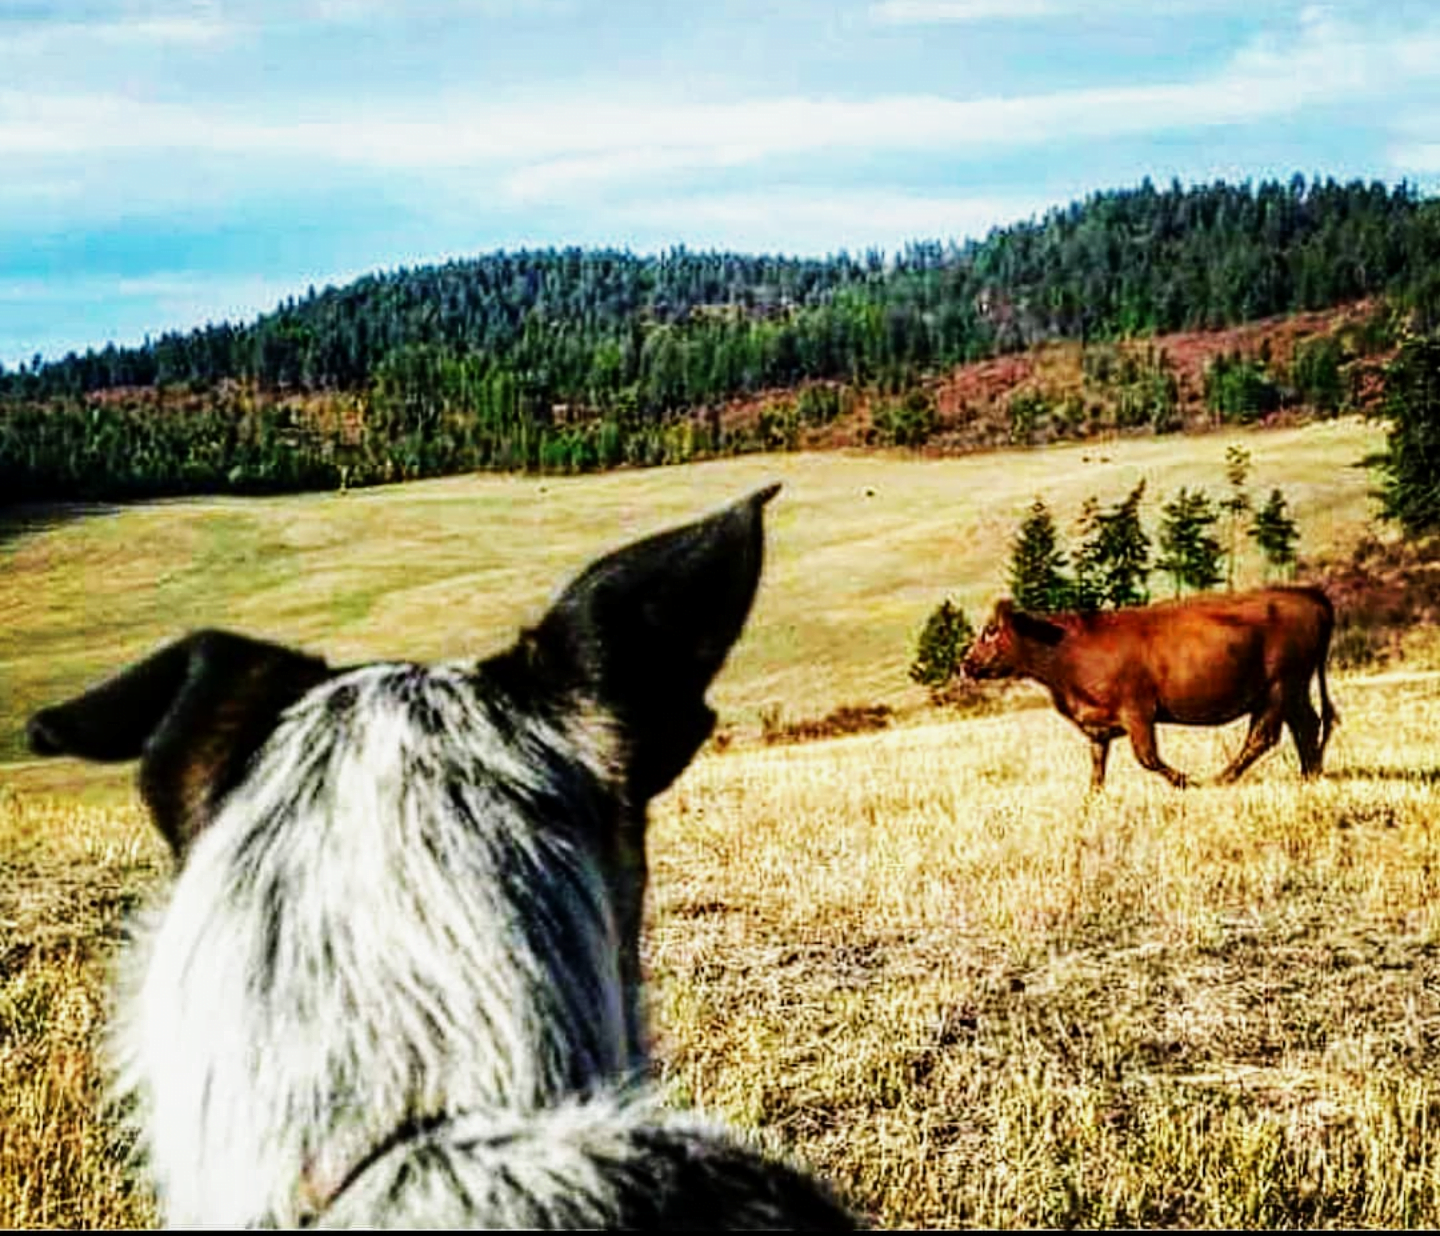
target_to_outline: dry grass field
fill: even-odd
[[[1175,791],[1117,746],[1105,795],[1087,800],[1088,744],[1046,707],[963,720],[922,708],[904,673],[920,622],[945,592],[977,612],[1002,588],[1006,539],[1037,492],[1067,521],[1089,492],[1114,501],[1144,475],[1158,498],[1182,484],[1222,488],[1225,438],[1126,442],[939,462],[828,455],[754,459],[565,482],[473,477],[359,494],[269,501],[172,503],[72,520],[0,542],[0,730],[0,928],[0,1226],[148,1226],[154,1207],[124,1168],[126,1147],[105,1115],[95,1049],[105,1015],[105,971],[127,911],[164,884],[166,860],[128,789],[129,773],[23,761],[17,733],[24,714],[192,626],[215,623],[300,642],[339,661],[381,654],[456,655],[493,649],[595,551],[723,502],[772,476],[788,482],[769,524],[771,557],[751,626],[712,695],[736,741],[707,751],[654,807],[648,960],[660,1071],[677,1098],[749,1127],[816,1164],[882,1225],[1440,1226],[1440,846],[1434,808],[1440,781],[1440,676],[1421,660],[1385,674],[1331,676],[1340,719],[1321,782],[1301,786],[1290,747],[1269,755],[1235,787]],[[1379,442],[1376,428],[1345,421],[1247,436],[1257,491],[1281,485],[1298,511],[1306,551],[1345,548],[1367,522],[1366,474],[1350,465]],[[903,724],[878,734],[768,747],[755,737],[761,709],[813,717],[844,701],[909,705]],[[1160,731],[1166,758],[1188,772],[1217,772],[1242,731]]]
[[[1271,755],[1237,788],[1178,792],[1122,756],[1102,799],[1085,802],[1086,744],[1052,713],[1039,710],[709,759],[696,766],[658,812],[655,920],[650,954],[665,1065],[681,1092],[703,1106],[772,1130],[844,1184],[881,1223],[899,1226],[1437,1226],[1440,1216],[1440,844],[1435,814],[1440,680],[1427,676],[1380,683],[1345,678],[1334,688],[1345,712],[1324,782],[1302,787],[1292,751]],[[1181,767],[1218,771],[1217,737],[1166,730],[1162,739]]]

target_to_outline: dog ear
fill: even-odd
[[[76,698],[36,713],[26,727],[31,750],[40,755],[69,755],[97,761],[140,759],[140,788],[157,826],[180,858],[209,821],[220,799],[241,780],[246,764],[272,731],[282,710],[332,673],[323,661],[279,646],[223,631],[204,630],[180,639]]]
[[[591,695],[619,721],[627,746],[629,788],[634,801],[643,801],[664,789],[682,771],[713,729],[715,716],[703,696],[742,629],[758,585],[763,555],[763,507],[781,488],[773,483],[710,517],[642,539],[593,562],[563,592],[538,626],[521,638],[533,672]]]

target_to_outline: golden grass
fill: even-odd
[[[1255,455],[1255,490],[1282,485],[1298,510],[1308,551],[1345,548],[1366,525],[1368,477],[1349,464],[1380,441],[1375,428],[1348,421],[1258,435],[1122,442],[935,462],[864,456],[768,457],[569,482],[469,477],[341,497],[170,503],[77,520],[0,544],[0,704],[12,753],[27,709],[59,697],[187,628],[213,622],[304,643],[340,661],[388,653],[427,658],[493,649],[595,551],[719,504],[774,476],[788,483],[770,522],[771,559],[751,626],[712,696],[742,742],[702,757],[655,806],[647,956],[661,1072],[678,1097],[736,1121],[819,1166],[879,1222],[897,1225],[1440,1225],[1440,895],[1434,803],[1440,780],[1440,676],[1420,669],[1331,680],[1341,717],[1321,783],[1300,785],[1291,749],[1267,756],[1237,787],[1176,792],[1116,747],[1105,796],[1087,801],[1088,744],[1046,706],[959,722],[921,711],[890,732],[773,749],[742,741],[762,707],[812,717],[844,702],[919,702],[903,674],[921,621],[946,591],[977,612],[1002,588],[1006,539],[1037,492],[1068,520],[1088,493],[1117,499],[1143,474],[1157,495],[1200,482],[1219,492],[1225,445],[1242,438]],[[159,882],[167,865],[120,771],[27,761],[0,770],[0,1007],[0,1225],[148,1226],[156,1215],[104,1110],[95,1051],[105,1012],[106,972],[125,911]],[[1166,759],[1189,772],[1215,773],[1241,738],[1228,731],[1161,730]]]
[[[702,757],[654,807],[652,910],[646,945],[662,1074],[679,1099],[742,1123],[821,1168],[884,1225],[1440,1225],[1440,840],[1435,823],[1440,675],[1395,673],[1333,684],[1343,715],[1323,782],[1301,785],[1290,749],[1268,755],[1238,787],[1175,791],[1117,749],[1106,794],[1086,800],[1087,744],[1051,711],[1038,709],[783,748],[745,747]],[[138,1226],[154,1220],[150,1202],[124,1172],[124,1146],[102,1117],[92,1045],[102,1020],[105,963],[123,910],[158,880],[164,858],[133,803],[102,810],[33,794],[0,799],[6,939],[0,1023],[0,1225]],[[1181,767],[1214,772],[1241,736],[1235,727],[1221,733],[1163,729],[1164,751]]]
[[[1383,443],[1383,428],[1351,417],[1295,429],[1077,444],[942,460],[871,454],[771,455],[581,478],[459,477],[343,494],[174,501],[127,508],[0,541],[0,722],[0,760],[23,758],[18,722],[30,709],[66,695],[189,629],[215,624],[300,644],[340,662],[394,655],[420,659],[484,653],[511,637],[587,559],[628,539],[715,508],[774,478],[786,482],[781,497],[767,509],[770,558],[750,625],[712,695],[724,719],[754,729],[761,709],[778,704],[791,717],[821,716],[840,704],[886,702],[904,709],[924,700],[905,675],[920,627],[947,592],[977,619],[1004,589],[1008,544],[1031,501],[1043,494],[1067,531],[1088,494],[1116,502],[1143,476],[1149,484],[1148,518],[1154,527],[1161,501],[1183,484],[1223,491],[1225,447],[1239,441],[1252,450],[1254,493],[1282,486],[1296,512],[1307,554],[1348,546],[1369,518],[1371,477],[1354,463]],[[1240,582],[1258,580],[1260,563],[1246,556]]]
[[[108,997],[108,965],[124,914],[154,881],[162,855],[148,823],[134,805],[101,809],[0,790],[0,1065],[0,1227],[153,1227],[156,1212],[144,1190],[136,1187],[127,1168],[127,1145],[106,1112],[104,1080],[96,1055]]]
[[[1238,788],[1177,792],[1118,751],[1106,795],[1086,801],[1087,744],[1052,713],[1036,710],[791,748],[741,751],[703,760],[660,805],[653,834],[655,907],[650,956],[665,1068],[681,1094],[741,1122],[765,1127],[852,1190],[856,1201],[887,1226],[1440,1224],[1440,1079],[1440,840],[1434,822],[1440,680],[1337,685],[1345,716],[1324,782],[1302,786],[1292,751],[1269,756]],[[1181,767],[1220,767],[1216,736],[1163,730],[1162,742]]]

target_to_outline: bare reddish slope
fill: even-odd
[[[1072,427],[1059,437],[1104,436],[1118,432],[1114,415],[1118,390],[1086,377],[1084,363],[1086,348],[1075,341],[1060,341],[960,366],[927,380],[923,389],[934,411],[935,427],[923,449],[929,455],[964,453],[1012,443],[1010,403],[1016,396],[1031,395],[1052,407],[1068,406],[1075,416]],[[1182,332],[1089,347],[1110,349],[1115,355],[1160,356],[1177,381],[1180,422],[1186,431],[1205,431],[1216,423],[1205,401],[1205,373],[1217,356],[1235,354],[1265,362],[1272,374],[1288,375],[1299,343],[1360,326],[1381,308],[1372,301],[1342,307],[1263,320],[1218,330]],[[876,429],[877,408],[890,397],[855,390],[849,411],[826,426],[800,426],[795,444],[814,449],[884,445],[884,435]],[[728,402],[721,410],[721,423],[731,433],[755,429],[765,415],[794,405],[796,388],[777,388]],[[1379,375],[1385,356],[1371,356],[1356,361],[1361,407],[1372,405],[1379,393]],[[1282,423],[1314,411],[1299,403],[1289,403],[1267,416],[1267,422]]]

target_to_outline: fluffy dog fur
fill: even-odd
[[[660,1109],[646,1088],[639,953],[646,803],[683,769],[714,724],[703,695],[742,627],[760,575],[763,507],[773,486],[709,518],[633,544],[592,564],[511,650],[481,663],[372,665],[345,671],[279,646],[213,630],[188,636],[84,695],[32,717],[30,739],[37,752],[140,761],[141,790],[180,867],[171,895],[143,927],[124,967],[114,1039],[121,1093],[128,1096],[167,1222],[186,1225],[714,1227],[851,1226],[854,1220],[823,1186],[717,1129]]]

